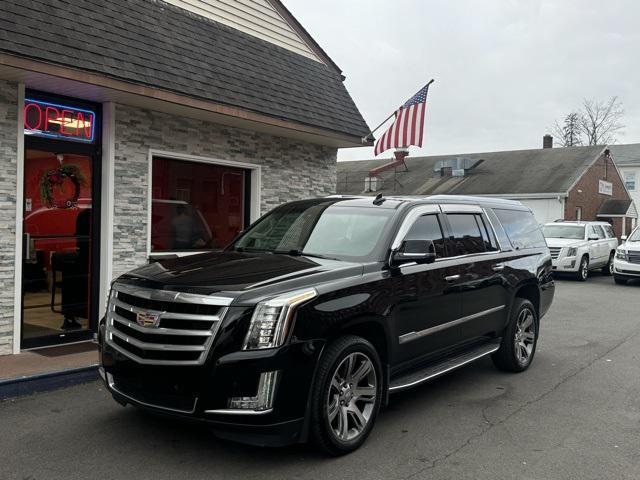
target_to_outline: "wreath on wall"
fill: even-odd
[[[80,188],[86,184],[86,180],[79,167],[73,164],[66,164],[44,173],[40,180],[40,194],[42,202],[48,205],[49,208],[69,208],[77,206],[78,199],[80,194]],[[65,184],[69,181],[72,183],[74,188],[73,194],[69,197],[65,198],[56,198],[54,191],[56,190],[61,193],[65,191]]]

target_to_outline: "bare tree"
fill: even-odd
[[[551,130],[551,131],[557,142],[563,147],[579,146],[583,144],[581,125],[581,115],[576,112],[571,112],[566,116],[562,125],[560,125],[557,120]]]
[[[581,133],[586,137],[586,143],[589,145],[602,145],[616,143],[616,134],[621,133],[624,127],[621,120],[624,114],[622,105],[617,96],[613,96],[606,102],[595,100],[589,100],[585,99],[583,103],[583,111],[580,116],[579,125]]]

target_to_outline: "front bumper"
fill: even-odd
[[[218,357],[212,355],[203,366],[164,366],[142,365],[115,350],[108,344],[101,343],[101,374],[108,390],[119,403],[132,405],[166,415],[206,422],[219,437],[261,446],[280,446],[306,440],[306,415],[308,399],[315,368],[322,346],[322,342],[300,342],[287,345],[277,349],[232,352]],[[266,372],[278,372],[277,381],[274,385],[274,401],[271,409],[263,411],[229,409],[229,397],[250,397],[255,395],[260,376]]]
[[[569,272],[573,273],[577,272],[579,267],[579,263],[576,256],[572,257],[559,257],[555,259],[552,259],[552,268],[554,272]]]
[[[614,260],[614,275],[621,277],[634,278],[640,278],[640,264],[634,263],[629,262],[616,257]]]

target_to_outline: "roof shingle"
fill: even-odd
[[[66,0],[3,0],[0,4],[0,51],[15,55],[76,68],[118,79],[183,94],[358,137],[366,135],[369,129],[346,89],[339,72],[333,68],[229,27],[191,13],[159,0]]]

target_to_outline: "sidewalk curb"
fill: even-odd
[[[41,392],[43,392],[74,385],[93,381],[99,379],[98,368],[98,364],[94,364],[86,367],[75,368],[40,374],[24,376],[5,380],[0,380],[0,401]]]

